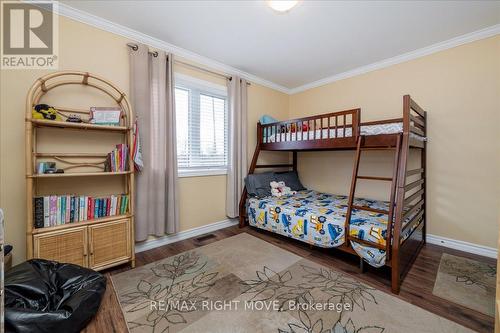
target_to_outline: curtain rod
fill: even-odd
[[[177,64],[197,70],[203,71],[216,76],[223,77],[229,80],[232,80],[232,76],[225,74],[223,74],[198,66],[188,63],[177,60],[175,60],[175,64]],[[138,49],[138,45],[136,44],[131,43],[127,43],[127,46],[131,48],[132,50],[137,51]],[[155,57],[157,57],[159,52],[155,51],[148,51],[148,53]],[[251,83],[247,81],[247,85],[251,85]]]
[[[223,77],[228,79],[230,80],[233,78],[229,75],[222,74],[214,71],[213,71],[188,63],[177,60],[174,60],[175,64],[179,64],[183,66],[191,68],[197,70],[203,71],[213,75]]]

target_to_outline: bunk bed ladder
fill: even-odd
[[[363,147],[364,136],[359,136],[358,138],[354,164],[350,190],[348,201],[348,207],[346,217],[345,231],[346,239],[355,241],[365,245],[372,246],[386,251],[386,261],[390,261],[391,251],[391,244],[393,223],[396,200],[396,194],[398,179],[398,170],[400,155],[402,135],[398,134],[396,138],[396,145],[391,147]],[[376,213],[387,214],[388,216],[388,220],[386,236],[386,246],[350,236],[350,223],[353,209],[363,210]],[[389,201],[389,210],[381,210],[368,207],[355,205],[354,200],[357,182],[360,179],[364,180],[383,181],[391,181],[391,189]],[[358,174],[361,155],[361,152],[365,150],[376,150],[374,149],[383,151],[390,150],[395,150],[393,165],[392,177],[366,176],[361,176]],[[359,266],[363,269],[362,259]],[[346,240],[346,246],[350,245]]]
[[[411,99],[410,95],[403,96],[403,134],[401,146],[401,153],[398,172],[398,184],[396,198],[397,201],[394,224],[394,231],[392,249],[393,253],[391,263],[391,288],[392,292],[398,294],[400,290],[401,280],[411,266],[425,242],[426,238],[426,142],[419,143],[410,137],[411,133],[425,137],[427,132],[427,117],[426,113],[416,102]],[[407,170],[410,151],[411,148],[420,148],[420,167],[411,170]],[[406,241],[401,242],[401,233],[413,223],[417,223],[416,228],[411,232]],[[421,239],[418,241],[408,241],[418,228],[418,223],[423,223],[421,233]],[[403,228],[403,223],[410,214],[418,210],[419,208],[421,211]],[[407,177],[419,175],[420,179],[407,184]],[[417,201],[415,204],[411,205],[413,201]],[[411,191],[416,191],[408,196]],[[405,213],[405,207],[409,208]]]

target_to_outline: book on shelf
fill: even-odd
[[[57,196],[53,195],[49,197],[49,225],[47,226],[51,226],[56,225],[57,217]]]
[[[47,227],[50,226],[50,196],[47,196],[43,197],[43,216],[44,218],[43,227]]]
[[[65,224],[70,222],[70,218],[71,202],[71,197],[68,195],[67,195],[64,202],[65,202],[65,207],[64,205],[65,211],[65,216],[64,221],[63,223]]]
[[[34,221],[35,228],[42,228],[44,225],[44,198],[42,197],[36,197],[34,200],[34,210],[35,214]]]
[[[58,196],[57,198],[56,211],[56,224],[54,225],[58,225],[61,224],[61,205],[62,197]]]
[[[51,227],[71,223],[83,222],[106,217],[124,215],[128,213],[128,195],[124,194],[94,197],[81,195],[64,195],[38,196],[33,199],[34,215],[34,227],[37,228]]]
[[[119,172],[128,171],[129,153],[129,147],[125,144],[118,144],[114,150],[107,154],[106,160],[105,162],[104,171],[109,172]]]

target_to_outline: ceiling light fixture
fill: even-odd
[[[297,5],[299,1],[297,0],[271,0],[267,1],[268,5],[274,10],[280,12],[286,12],[290,10]]]

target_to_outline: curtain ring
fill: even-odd
[[[138,49],[138,45],[136,44],[131,43],[127,43],[127,47],[128,45],[133,51],[137,51]]]

